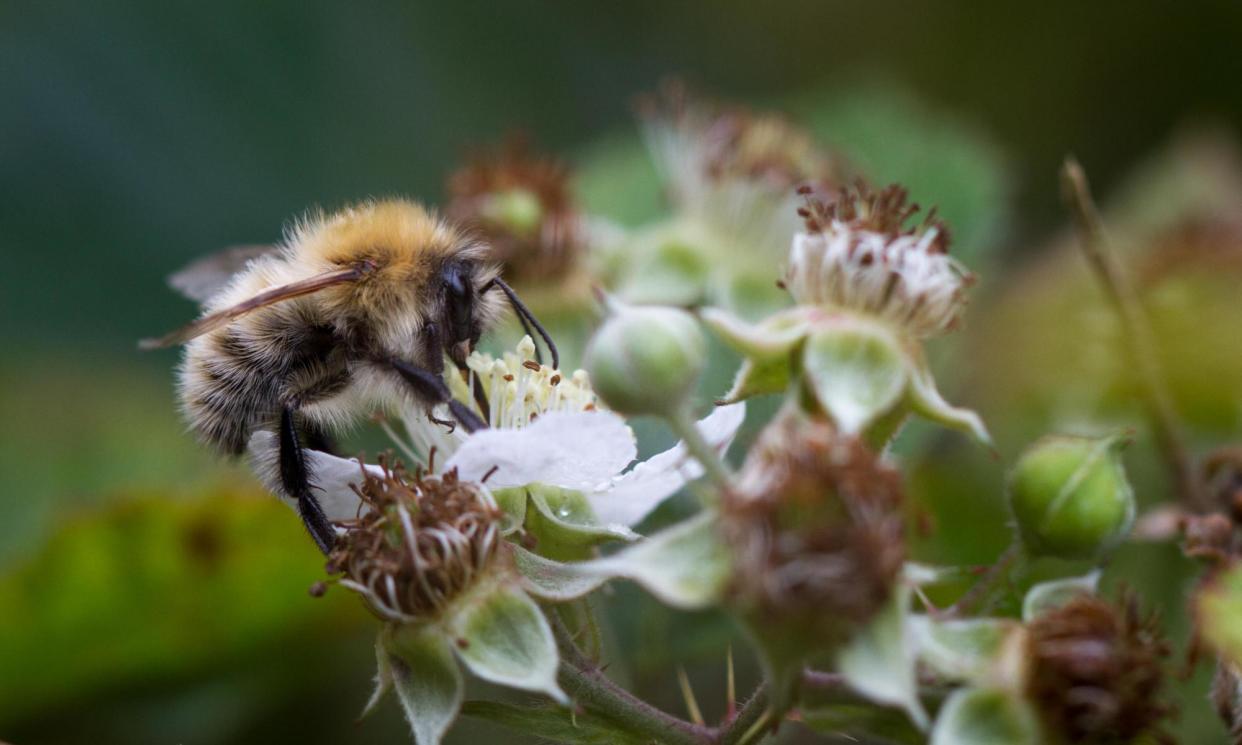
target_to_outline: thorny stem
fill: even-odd
[[[758,741],[757,735],[777,722],[783,720],[786,712],[774,713],[770,706],[767,685],[764,684],[743,704],[736,717],[716,729],[716,738],[714,742],[718,745],[747,745]],[[837,673],[808,670],[803,671],[800,684],[803,689],[813,689],[822,691],[845,693],[851,701],[856,700],[854,694],[848,689],[842,676]]]
[[[577,647],[568,631],[556,614],[547,614],[563,656],[559,676],[568,693],[578,702],[612,719],[630,731],[650,740],[668,745],[707,745],[713,742],[713,733],[709,728],[692,724],[662,711],[633,695],[610,680],[597,665],[588,660]]]
[[[987,570],[984,575],[951,606],[941,613],[948,617],[958,617],[966,615],[976,610],[978,606],[986,600],[1009,574],[1022,555],[1022,547],[1016,539]]]
[[[1207,511],[1210,507],[1185,442],[1180,420],[1174,407],[1155,353],[1155,345],[1136,291],[1106,240],[1101,219],[1091,195],[1085,172],[1077,161],[1071,158],[1065,162],[1061,175],[1065,199],[1074,216],[1082,250],[1119,317],[1128,354],[1139,375],[1143,398],[1162,454],[1176,481],[1179,497],[1188,509],[1198,512]]]
[[[687,450],[703,467],[708,477],[718,489],[725,490],[734,482],[730,470],[716,451],[706,440],[698,429],[694,419],[687,407],[682,408],[666,417],[669,425],[685,444]]]
[[[753,695],[743,704],[736,717],[721,728],[716,742],[720,745],[745,745],[756,740],[755,735],[758,728],[766,726],[771,721],[771,712],[766,684],[757,689]]]
[[[575,643],[570,632],[556,613],[548,612],[547,617],[562,654],[562,663],[559,674],[561,682],[576,701],[608,717],[631,732],[665,745],[749,745],[756,742],[785,717],[787,711],[774,712],[770,706],[767,683],[760,685],[735,715],[715,727],[694,724],[662,711],[625,690],[605,676],[601,668],[585,656]],[[836,673],[804,670],[801,679],[802,688],[845,693],[851,701],[856,697],[849,691],[842,676]]]

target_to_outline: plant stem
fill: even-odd
[[[1091,195],[1085,172],[1077,161],[1071,158],[1064,163],[1061,176],[1065,199],[1075,218],[1081,248],[1119,318],[1128,355],[1138,373],[1144,401],[1159,447],[1176,483],[1180,499],[1187,508],[1197,512],[1207,511],[1210,507],[1185,441],[1180,420],[1175,409],[1155,352],[1156,347],[1137,293],[1105,237],[1101,218]]]
[[[549,612],[548,617],[563,656],[559,674],[560,681],[575,701],[604,715],[634,734],[667,745],[710,745],[713,741],[712,729],[693,724],[662,711],[625,690],[609,679],[599,667],[585,657],[574,643],[570,634],[556,614]]]
[[[985,574],[951,606],[941,613],[948,617],[959,617],[973,612],[983,601],[987,599],[1009,574],[1022,555],[1022,546],[1015,540],[987,570]]]
[[[770,707],[770,701],[766,684],[760,686],[745,703],[734,718],[716,729],[714,742],[718,745],[745,745],[756,741],[755,734],[775,722],[782,721],[786,712],[773,712]],[[843,694],[843,700],[854,704],[860,700],[846,685],[841,674],[809,670],[805,670],[802,674],[800,685],[805,690],[813,689],[821,693]]]
[[[771,716],[767,686],[763,685],[759,687],[743,705],[734,719],[718,729],[715,742],[721,745],[745,745],[748,739],[753,740],[754,729],[768,724]]]
[[[678,411],[670,414],[666,419],[673,430],[682,440],[687,450],[703,467],[709,479],[721,490],[730,488],[733,482],[732,473],[715,449],[701,434],[693,417],[687,407],[683,407]]]

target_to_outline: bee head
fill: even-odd
[[[460,368],[464,367],[466,358],[477,343],[487,322],[493,314],[490,306],[483,297],[492,289],[489,283],[481,285],[478,264],[468,259],[450,259],[443,264],[436,281],[441,293],[441,317],[439,321],[444,348],[451,360]]]

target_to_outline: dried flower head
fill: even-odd
[[[723,502],[723,526],[734,553],[733,593],[740,603],[767,618],[808,623],[835,637],[826,620],[840,619],[850,624],[866,623],[888,600],[905,558],[904,523],[901,514],[903,498],[900,476],[855,438],[843,436],[825,421],[813,420],[787,412],[768,426],[747,459],[736,486]]]
[[[908,202],[906,189],[894,184],[876,192],[860,182],[825,199],[807,187],[800,190],[807,202],[798,211],[804,222],[804,230],[795,236],[784,283],[798,304],[838,306],[875,315],[896,323],[915,336],[925,337],[944,333],[957,326],[974,276],[947,254],[949,235],[932,210],[920,224],[906,227],[919,208]]]
[[[1117,605],[1085,593],[1033,619],[1029,625],[1032,665],[1028,691],[1040,710],[1047,729],[1066,743],[1130,743],[1140,734],[1153,731],[1160,721],[1172,713],[1171,707],[1159,698],[1164,675],[1162,663],[1170,648],[1158,632],[1154,616],[1141,617],[1135,597],[1127,596]]]
[[[501,538],[499,527],[500,511],[484,486],[458,480],[455,471],[436,476],[407,472],[399,462],[391,467],[381,458],[380,473],[361,468],[361,486],[355,487],[363,502],[360,517],[347,523],[328,559],[328,573],[343,575],[338,583],[361,594],[376,613],[385,620],[407,623],[436,617],[494,561]]]
[[[785,211],[798,186],[810,184],[827,191],[846,181],[848,169],[840,157],[818,146],[810,134],[778,115],[753,112],[738,106],[728,106],[691,95],[684,84],[673,80],[662,86],[658,93],[639,99],[639,116],[649,150],[670,191],[670,196],[680,210],[717,228],[731,239],[740,231],[746,239],[739,242],[748,250],[762,252],[767,244],[782,251],[794,227]]]
[[[472,227],[486,239],[494,257],[504,265],[505,276],[516,283],[537,282],[563,278],[574,269],[582,253],[584,236],[579,215],[569,187],[570,171],[566,165],[555,159],[532,152],[526,139],[515,135],[499,148],[482,151],[449,177],[447,187],[449,201],[446,210],[447,215]]]
[[[675,80],[666,82],[657,93],[639,98],[639,113],[647,133],[657,147],[660,163],[679,163],[690,170],[684,177],[719,182],[730,180],[750,181],[776,191],[788,191],[801,184],[812,183],[827,186],[837,183],[843,171],[840,160],[819,148],[809,134],[782,117],[769,113],[757,113],[740,106],[728,106],[691,95],[684,83]],[[674,185],[681,186],[684,181],[675,178]]]

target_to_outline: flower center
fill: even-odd
[[[507,352],[499,359],[477,352],[471,355],[467,362],[471,378],[478,380],[487,396],[488,411],[480,412],[493,428],[521,428],[530,424],[540,416],[553,411],[574,412],[594,410],[598,406],[596,396],[590,385],[587,373],[583,370],[577,370],[567,378],[559,371],[534,361],[535,343],[527,335],[518,345],[515,352]]]
[[[549,412],[578,412],[594,410],[600,406],[585,370],[578,370],[567,377],[560,371],[534,361],[535,345],[531,337],[525,336],[513,352],[507,352],[498,358],[476,351],[466,360],[469,374],[466,380],[454,374],[447,375],[449,387],[455,398],[475,410],[493,429],[521,429]],[[452,455],[467,435],[459,427],[451,431],[431,420],[423,410],[412,408],[405,413],[404,423],[414,448],[405,451],[408,456],[420,455],[425,459],[434,450],[439,457]],[[482,411],[471,393],[476,380],[487,397],[487,411]],[[390,431],[390,435],[405,449],[400,438]]]

